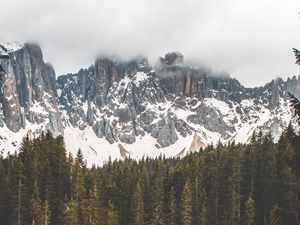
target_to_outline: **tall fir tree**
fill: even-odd
[[[296,62],[295,63],[300,66],[300,51],[297,49],[293,48],[293,52],[294,52],[296,58]]]
[[[79,220],[78,211],[78,206],[75,200],[70,200],[66,207],[65,213],[65,217],[66,225],[81,225]]]
[[[280,225],[285,223],[282,223],[280,213],[281,215],[279,207],[278,207],[276,203],[272,208],[270,214],[270,225]]]
[[[252,194],[250,193],[246,202],[245,203],[245,209],[243,221],[243,225],[254,225],[255,223],[255,212],[254,201],[252,197]]]
[[[162,225],[165,223],[164,204],[164,189],[163,185],[164,177],[164,172],[163,161],[160,157],[155,163],[154,167],[154,171],[152,175],[152,191],[151,189],[152,194],[150,202],[151,206],[151,209],[150,224],[157,225]]]
[[[109,200],[107,205],[106,214],[106,219],[105,224],[108,225],[119,225],[119,220],[118,213],[114,205],[111,200]]]
[[[141,186],[139,182],[137,182],[134,192],[132,196],[131,205],[131,224],[134,225],[143,225],[144,223],[144,204],[142,191]]]
[[[181,197],[181,221],[182,225],[192,225],[192,196],[191,192],[190,185],[189,181],[187,181],[184,187]]]
[[[175,188],[172,186],[169,193],[168,198],[168,207],[167,220],[169,225],[175,225],[176,223],[176,213],[177,209],[176,198]]]

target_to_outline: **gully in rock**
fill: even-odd
[[[2,80],[5,73],[5,71],[1,65],[0,66],[0,80]],[[5,54],[1,55],[0,53],[0,59],[9,59],[9,56],[7,55],[3,55]]]
[[[3,81],[5,74],[5,70],[3,68],[1,64],[0,65],[0,102],[2,102],[3,96]],[[9,59],[9,56],[4,52],[5,53],[4,55],[1,51],[0,58],[1,59]],[[3,110],[2,105],[1,103],[0,108],[0,109],[1,114]]]

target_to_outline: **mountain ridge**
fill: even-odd
[[[100,164],[110,157],[119,158],[127,156],[134,158],[149,156],[153,157],[162,154],[169,156],[180,156],[212,143],[222,142],[227,143],[231,141],[246,142],[255,130],[260,130],[271,133],[276,139],[291,120],[292,116],[287,99],[287,90],[300,97],[300,77],[294,77],[285,81],[280,78],[275,79],[263,86],[254,88],[246,88],[237,80],[226,74],[222,76],[212,76],[211,72],[204,68],[196,68],[184,64],[184,58],[182,54],[175,52],[166,54],[155,67],[151,66],[146,58],[141,57],[126,61],[98,57],[93,65],[74,74],[62,75],[56,78],[55,72],[51,65],[44,62],[42,51],[37,44],[25,44],[20,48],[8,52],[10,59],[0,59],[0,63],[6,72],[3,82],[1,96],[3,109],[0,114],[0,134],[2,141],[0,148],[4,153],[18,149],[22,136],[29,132],[36,135],[48,129],[56,136],[60,134],[65,137],[67,148],[74,153],[81,147],[90,162]],[[101,145],[104,149],[99,150]]]

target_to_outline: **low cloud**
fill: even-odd
[[[0,24],[0,41],[17,41],[21,40],[38,42],[42,47],[45,59],[53,64],[58,75],[70,72],[74,72],[93,63],[97,55],[117,55],[122,58],[127,58],[145,54],[154,63],[157,58],[170,51],[181,51],[186,59],[213,68],[214,70],[225,71],[238,79],[246,86],[260,85],[278,76],[285,78],[296,74],[300,71],[294,63],[292,47],[300,47],[300,20],[298,16],[300,5],[299,0],[256,0],[248,1],[229,0],[225,1],[219,0],[125,0],[88,0],[84,1],[78,0],[40,0],[9,0],[1,3]]]

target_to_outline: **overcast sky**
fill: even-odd
[[[226,71],[239,80],[246,86],[255,86],[263,84],[278,76],[285,78],[300,73],[299,68],[294,64],[293,47],[300,48],[300,21],[299,17],[300,5],[300,0],[135,0],[1,0],[0,9],[0,42],[7,41],[35,41],[41,45],[45,60],[52,63],[58,75],[69,72],[76,72],[81,68],[91,65],[97,55],[112,55],[126,58],[141,54],[149,57],[153,63],[157,57],[171,51],[181,51],[187,60],[191,60],[199,64],[206,65],[217,71]]]

